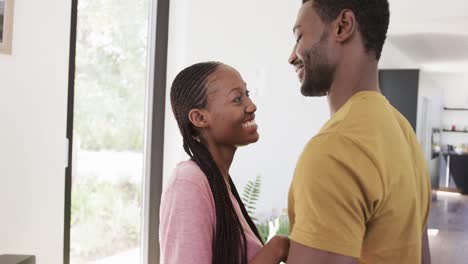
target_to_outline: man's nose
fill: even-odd
[[[288,60],[289,64],[293,65],[297,62],[296,61],[298,58],[296,51],[296,48],[293,48],[293,49]]]

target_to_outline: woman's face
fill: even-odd
[[[238,72],[234,69],[226,65],[221,65],[218,69],[207,78],[207,103],[205,112],[207,125],[204,130],[202,136],[209,137],[211,141],[217,144],[232,146],[241,146],[256,142],[260,138],[257,129],[258,127],[255,121],[256,106],[249,97],[249,93],[246,87],[246,84]]]

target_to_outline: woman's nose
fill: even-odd
[[[249,113],[255,113],[257,109],[256,104],[255,106],[255,102],[254,104],[253,101],[249,98],[247,107],[246,108],[246,112]]]

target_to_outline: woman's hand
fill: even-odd
[[[264,246],[267,247],[271,247],[273,252],[276,252],[276,258],[277,258],[279,262],[286,262],[288,256],[289,248],[289,238],[285,236],[275,236]]]
[[[275,236],[270,239],[249,264],[278,264],[287,260],[289,249],[289,238],[284,236]]]

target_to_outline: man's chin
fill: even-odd
[[[326,93],[323,92],[319,90],[314,89],[308,86],[305,86],[304,83],[301,87],[301,94],[306,97],[321,97],[326,96]]]

